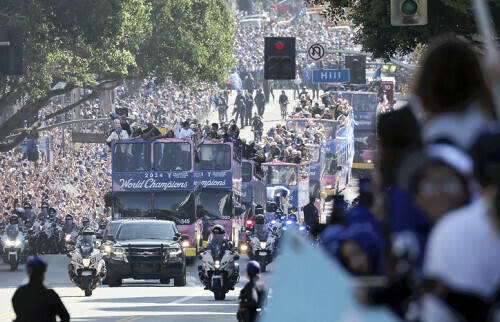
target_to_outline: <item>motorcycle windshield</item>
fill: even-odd
[[[93,236],[81,236],[78,242],[79,246],[79,250],[83,258],[88,257],[91,255],[93,248]]]
[[[217,234],[213,234],[210,242],[212,251],[213,253],[214,260],[220,260],[223,254],[222,249],[223,251],[223,244],[226,240],[224,235]]]
[[[73,222],[71,221],[66,221],[65,224],[64,229],[65,227],[65,231],[70,232],[72,230],[73,226]]]
[[[267,241],[269,231],[266,225],[264,224],[256,224],[254,227],[254,232],[255,236],[259,239],[260,242],[264,242]]]
[[[6,229],[5,233],[9,239],[14,240],[16,239],[19,232],[18,226],[16,225],[8,225]]]

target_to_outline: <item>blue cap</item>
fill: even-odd
[[[252,276],[256,275],[256,274],[260,273],[261,268],[259,263],[256,261],[250,261],[247,265],[247,273]]]
[[[35,256],[28,261],[26,265],[26,269],[31,268],[35,270],[39,270],[43,272],[45,272],[47,268],[47,263],[40,259],[39,257]]]

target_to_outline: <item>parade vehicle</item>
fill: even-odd
[[[248,251],[247,253],[250,260],[258,261],[261,267],[262,272],[265,272],[267,265],[273,261],[277,256],[277,233],[273,232],[278,230],[277,226],[274,231],[271,231],[270,227],[266,224],[263,216],[257,216],[256,221],[257,221],[252,230],[247,232],[248,238]]]
[[[25,241],[25,236],[19,229],[18,225],[8,225],[5,230],[1,238],[2,254],[2,258],[4,262],[9,264],[11,270],[17,270],[20,263],[24,263],[27,261],[28,253],[28,247],[26,239]]]
[[[215,225],[222,225],[228,234],[228,238],[232,241],[234,245],[240,246],[243,225],[241,201],[242,199],[242,174],[241,151],[238,145],[234,145],[228,142],[218,142],[206,141],[198,146],[197,153],[196,173],[196,183],[199,187],[199,191],[198,198],[203,210],[198,212],[199,218],[204,218],[203,223],[203,236],[207,238],[210,233],[211,227]],[[203,240],[202,247],[206,246],[207,240]]]
[[[92,228],[87,227],[79,238],[74,250],[66,256],[71,257],[71,262],[68,267],[69,279],[85,292],[85,296],[91,296],[94,289],[103,282],[106,277],[106,267],[99,248],[100,244],[95,242],[95,237]]]
[[[243,211],[243,219],[245,222],[253,218],[255,213],[255,209],[258,205],[262,206],[266,204],[266,185],[263,178],[262,168],[256,163],[250,160],[243,160],[242,163],[242,199],[241,199]]]
[[[188,239],[188,236],[180,234],[174,221],[160,220],[130,220],[122,223],[119,228],[114,238],[114,244],[111,252],[107,270],[108,278],[108,285],[111,287],[121,286],[123,278],[144,279],[159,279],[162,284],[169,284],[171,279],[174,278],[174,286],[186,286],[186,254],[182,242]]]
[[[196,192],[193,150],[193,142],[189,140],[171,139],[159,139],[152,142],[141,140],[122,141],[112,142],[112,205],[113,219],[140,218],[151,218],[174,221],[181,233],[188,235],[189,239],[182,241],[189,262],[195,262],[201,229],[201,221],[196,214]]]
[[[373,92],[361,92],[345,91],[347,92],[331,92],[332,98],[338,97],[340,93],[342,94],[342,99],[345,99],[352,107],[352,111],[354,122],[353,132],[354,134],[354,149],[353,162],[352,166],[354,175],[360,177],[368,177],[374,166],[376,150],[376,116],[379,102],[377,93]]]
[[[282,190],[277,188],[282,187],[288,191],[286,198],[289,205],[286,210],[282,209],[285,213],[293,212],[299,214],[299,218],[302,219],[303,215],[302,208],[309,202],[309,182],[307,177],[305,174],[301,174],[299,165],[294,163],[274,162],[269,163],[263,163],[262,167],[267,190],[267,202],[275,202],[276,193],[282,195]],[[275,193],[268,193],[273,190]]]

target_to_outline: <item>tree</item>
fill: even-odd
[[[74,104],[66,106],[43,118],[49,119],[66,112],[86,101],[97,97],[100,91],[113,88],[129,79],[157,77],[156,84],[160,84],[169,78],[181,83],[191,84],[201,81],[222,83],[227,70],[236,65],[232,54],[232,39],[234,32],[234,20],[223,0],[83,0],[76,1],[55,0],[5,0],[0,3],[0,24],[6,26],[17,26],[23,28],[24,60],[24,73],[21,77],[0,75],[0,114],[15,103],[22,105],[0,128],[0,151],[7,151],[19,144],[28,134],[40,125],[40,120],[27,129],[21,127],[25,120],[35,115],[52,97],[63,94],[77,87],[86,89],[86,96]],[[61,82],[65,84],[61,89],[54,86]]]
[[[345,20],[351,21],[357,30],[355,41],[363,46],[363,50],[373,53],[374,58],[388,59],[396,54],[406,54],[412,51],[419,44],[428,44],[431,39],[443,33],[454,33],[477,43],[477,28],[475,22],[470,0],[428,0],[428,24],[424,26],[410,26],[400,27],[392,26],[390,22],[390,0],[306,0],[308,4],[326,5],[325,14],[333,23]],[[500,1],[490,0],[493,19],[497,24],[500,20]]]

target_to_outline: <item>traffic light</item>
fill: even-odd
[[[0,27],[0,42],[7,43],[8,41],[9,45],[7,46],[0,46],[0,74],[7,75],[21,75],[23,72],[23,53],[22,32],[20,27]]]
[[[427,25],[427,0],[391,0],[391,24],[394,26],[419,25]]]
[[[294,79],[295,75],[296,63],[295,65],[296,50],[295,46],[296,42],[295,37],[265,37],[264,60],[264,79]]]
[[[345,56],[345,68],[349,70],[349,83],[354,84],[366,84],[366,56],[360,55],[354,56]]]

